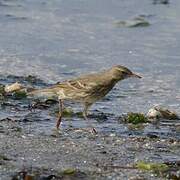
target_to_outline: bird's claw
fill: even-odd
[[[97,130],[94,128],[92,128],[92,133],[94,134],[98,134]]]

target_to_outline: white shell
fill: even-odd
[[[160,106],[156,106],[152,108],[148,111],[147,116],[149,118],[154,118],[158,119],[156,118],[172,119],[179,119],[179,117],[176,112],[170,110],[166,108]]]
[[[154,107],[152,108],[148,111],[147,116],[149,118],[158,118],[162,117],[162,114]]]
[[[12,92],[22,89],[23,87],[20,83],[16,82],[17,83],[14,83],[10,85],[6,85],[5,88],[5,92],[9,93]]]

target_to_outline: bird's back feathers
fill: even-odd
[[[110,71],[103,71],[103,72],[85,75],[79,77],[75,79],[65,81],[44,89],[36,90],[33,91],[28,94],[29,96],[42,97],[53,97],[61,99],[68,99],[82,102],[82,101],[92,103],[99,99],[103,97],[112,89],[116,82],[112,79],[112,77],[110,73]]]

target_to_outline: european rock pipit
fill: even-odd
[[[59,114],[58,119],[56,124],[56,128],[58,129],[60,125],[62,117],[63,100],[71,100],[73,101],[82,103],[84,107],[83,114],[84,119],[88,120],[87,115],[88,110],[92,104],[101,99],[114,87],[116,83],[124,79],[126,79],[132,77],[140,78],[142,77],[134,73],[127,68],[123,66],[119,65],[116,65],[109,69],[98,73],[83,75],[77,78],[71,80],[67,80],[63,82],[57,84],[50,87],[38,90],[35,90],[29,93],[30,96],[52,96],[56,97],[59,101]],[[95,128],[93,128],[93,132],[96,132]]]

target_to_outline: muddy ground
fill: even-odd
[[[55,126],[55,120],[57,117],[57,109],[58,105],[56,101],[39,101],[17,96],[13,94],[1,95],[0,138],[0,180],[17,180],[24,179],[29,180],[33,179],[38,180],[63,179],[129,179],[133,180],[138,179],[178,179],[180,172],[179,168],[180,164],[180,154],[179,150],[180,146],[179,135],[179,120],[159,120],[158,123],[146,123],[138,125],[128,124],[122,121],[122,118],[110,113],[104,113],[97,110],[91,111],[89,117],[94,127],[98,129],[98,134],[92,134],[89,128],[89,124],[84,120],[79,112],[80,109],[76,109],[72,112],[66,113],[60,131],[55,131],[53,127]],[[50,85],[37,78],[32,76],[24,77],[9,76],[5,77],[1,76],[1,80],[2,84],[10,83],[18,81],[27,87],[33,87],[40,88]],[[165,169],[138,168],[137,164],[142,161],[144,163],[159,163],[164,164],[168,167]],[[78,108],[78,104],[68,104]],[[106,98],[105,102],[110,100]]]
[[[85,128],[77,128],[69,127],[58,133],[52,129],[47,132],[33,133],[32,126],[38,123],[34,122],[24,122],[12,121],[12,119],[1,120],[0,129],[0,180],[17,179],[23,179],[23,175],[29,177],[26,179],[39,179],[43,180],[54,179],[134,179],[178,179],[180,171],[179,168],[179,160],[180,154],[179,150],[180,146],[180,141],[176,138],[160,138],[156,135],[150,134],[146,136],[135,136],[131,135],[124,137],[120,134],[100,132],[96,135],[91,133]],[[168,165],[169,169],[165,171],[155,171],[138,169],[136,165],[139,161],[158,163],[164,163]]]

